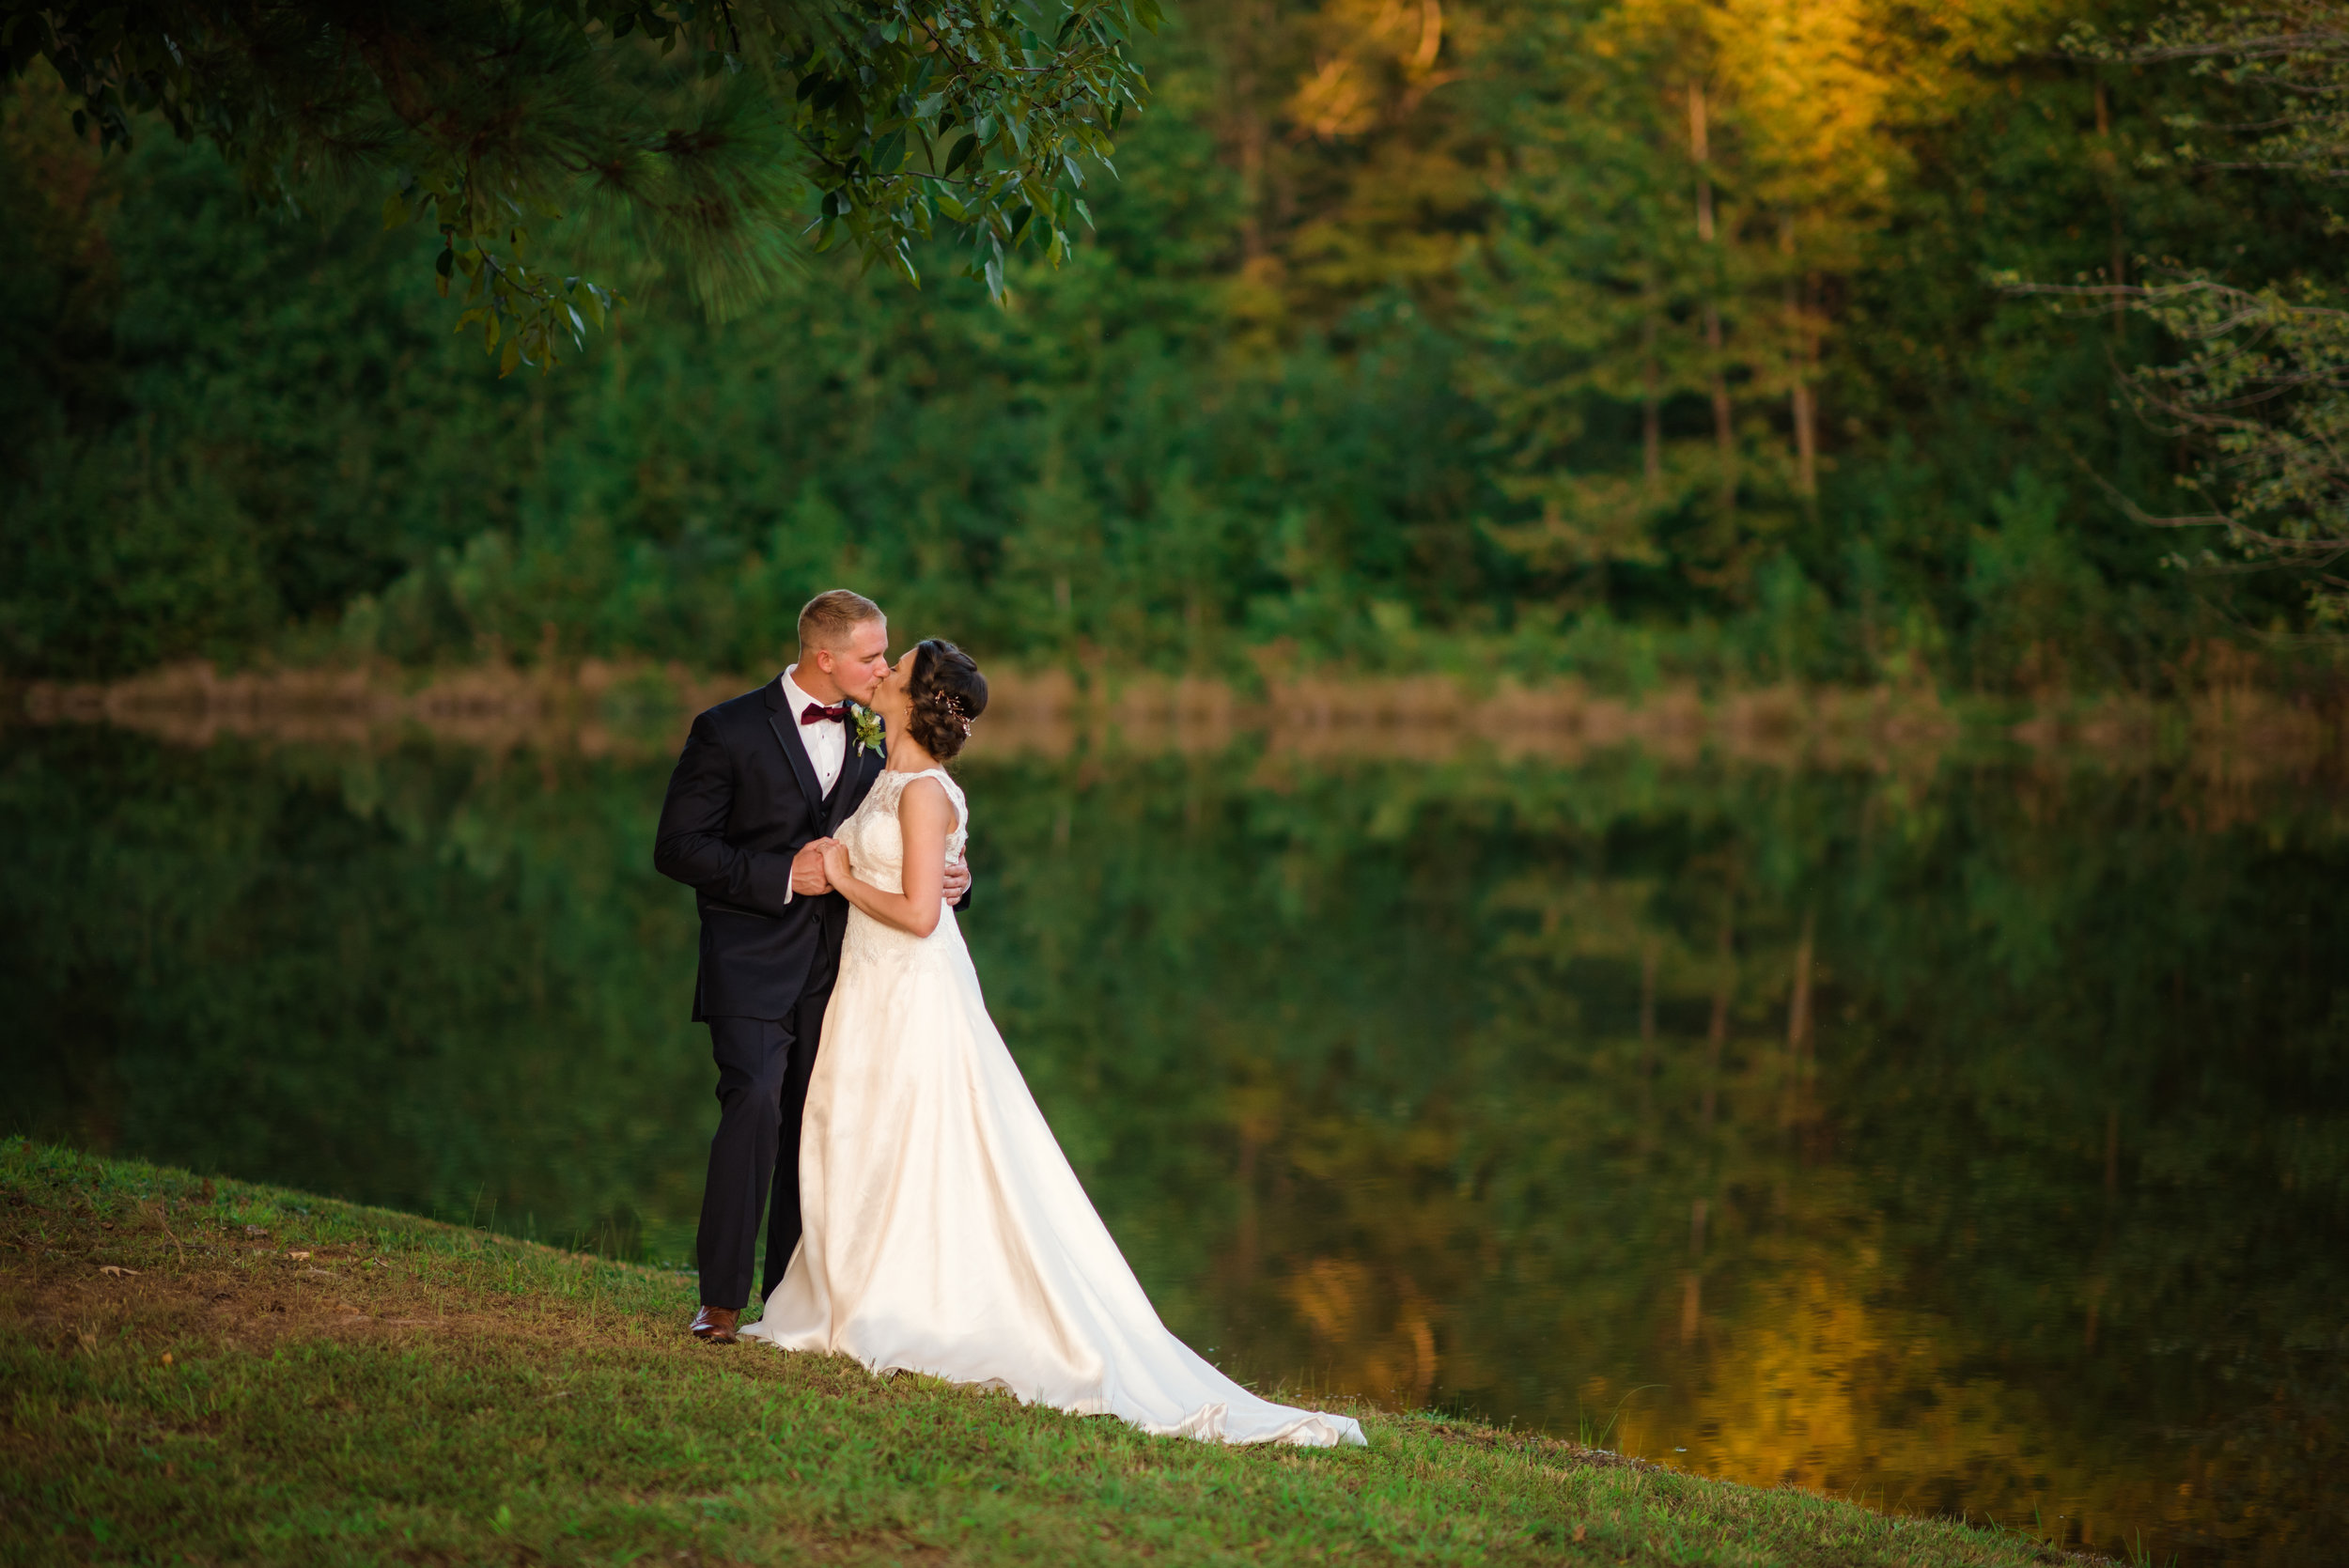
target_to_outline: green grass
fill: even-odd
[[[1013,1562],[1982,1565],[2068,1560],[2027,1537],[1943,1521],[1899,1520],[1808,1494],[1705,1481],[1561,1442],[1452,1420],[1362,1410],[1368,1451],[1236,1450],[1158,1437],[922,1378],[878,1379],[849,1362],[690,1343],[691,1284],[681,1278],[387,1212],[13,1141],[0,1142],[0,1562],[525,1563]]]

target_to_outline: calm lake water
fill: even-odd
[[[1221,751],[978,755],[966,768],[982,888],[966,925],[999,1023],[1095,1199],[1173,1327],[1237,1375],[1465,1410],[1745,1481],[1826,1488],[1894,1510],[1985,1515],[2119,1554],[2135,1543],[2186,1564],[2339,1561],[2349,1507],[2349,813],[2327,789],[2213,782],[2189,769],[1942,759],[1838,773],[1654,762],[1631,753],[1563,763],[1285,756],[1247,739]],[[9,1129],[673,1263],[687,1258],[713,1105],[705,1032],[687,1022],[694,936],[690,894],[649,870],[649,841],[668,763],[436,746],[171,745],[116,730],[17,728],[0,735],[0,1064]]]

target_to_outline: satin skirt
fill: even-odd
[[[989,1017],[952,909],[929,939],[914,939],[854,912],[807,1099],[801,1146],[801,1240],[760,1320],[741,1332],[784,1349],[848,1355],[877,1372],[904,1370],[1006,1389],[1025,1401],[1084,1415],[1114,1416],[1147,1433],[1232,1443],[1364,1444],[1356,1420],[1273,1404],[1237,1385],[1166,1329],[1071,1169]]]

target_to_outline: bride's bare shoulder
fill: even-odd
[[[901,815],[912,810],[951,814],[951,798],[941,780],[935,773],[925,773],[910,778],[900,790],[899,808]]]
[[[955,795],[938,773],[924,773],[909,780],[901,788],[898,810],[901,820],[909,825],[936,823],[950,831],[960,814]]]

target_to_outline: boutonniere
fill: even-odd
[[[850,702],[850,720],[859,756],[868,748],[879,749],[883,745],[884,736],[882,721],[877,712],[862,705]]]

